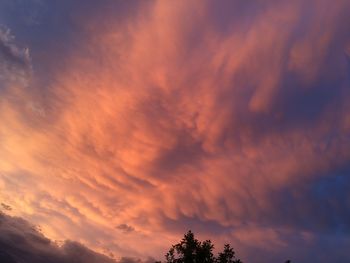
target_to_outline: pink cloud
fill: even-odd
[[[303,186],[316,182],[349,164],[348,74],[348,67],[344,53],[349,41],[346,23],[348,19],[342,10],[350,8],[347,1],[330,2],[325,0],[320,2],[288,1],[253,2],[252,6],[234,1],[227,6],[237,13],[237,17],[216,18],[210,1],[175,2],[156,1],[150,6],[141,6],[136,14],[122,23],[109,16],[77,16],[76,22],[86,34],[76,49],[70,50],[69,56],[62,58],[52,54],[49,87],[30,89],[43,77],[32,72],[24,79],[30,84],[11,83],[0,101],[1,117],[0,174],[1,197],[14,207],[14,212],[39,223],[50,237],[59,239],[70,238],[86,243],[96,249],[108,249],[120,255],[158,256],[178,237],[180,230],[168,222],[184,220],[184,229],[188,219],[198,220],[198,225],[213,222],[229,232],[224,235],[241,247],[249,258],[248,243],[253,243],[260,248],[288,246],[288,231],[294,230],[298,237],[310,232],[300,228],[301,216],[314,221]],[[292,219],[283,219],[285,193],[295,202],[290,208]],[[216,29],[221,19],[228,19],[225,33]],[[123,235],[117,226],[129,226],[135,230]],[[51,95],[47,100],[40,92]],[[335,217],[341,216],[334,207]],[[13,68],[19,74],[23,69]]]

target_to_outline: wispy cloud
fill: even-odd
[[[9,29],[4,26],[0,26],[0,57],[1,61],[0,66],[0,92],[3,92],[7,85],[17,83],[25,84],[30,73],[30,68],[31,66],[30,61],[29,50],[26,48],[21,48],[17,46],[14,42],[14,37],[11,33]]]

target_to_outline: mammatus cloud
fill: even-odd
[[[70,37],[67,31],[56,39],[61,45],[46,45],[32,54],[33,62],[47,70],[26,77],[27,83],[8,84],[1,103],[0,178],[1,198],[12,205],[15,212],[43,226],[43,231],[53,238],[83,241],[93,248],[115,252],[119,255],[160,256],[188,227],[219,243],[232,242],[245,261],[260,262],[282,261],[291,254],[300,262],[306,262],[318,251],[321,263],[329,256],[335,263],[349,259],[344,250],[349,243],[349,217],[348,193],[350,158],[349,67],[346,55],[350,47],[348,10],[350,6],[347,0],[298,1],[160,1],[134,6],[128,16],[99,12],[115,8],[107,1],[100,5],[105,8],[93,10],[71,9],[70,18],[79,37]],[[15,65],[7,48],[1,49],[4,65]],[[22,68],[16,65],[15,70],[6,72],[6,76],[21,76]],[[64,58],[55,53],[56,46],[64,47]]]

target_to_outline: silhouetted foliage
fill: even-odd
[[[213,252],[214,246],[210,240],[208,240],[201,242],[194,238],[194,234],[189,230],[184,236],[180,243],[173,245],[165,256],[166,260],[166,263],[242,263],[241,259],[236,259],[234,250],[233,250],[228,243],[224,246],[224,250],[218,254],[218,257],[214,257]]]
[[[220,252],[216,261],[218,263],[241,263],[243,262],[239,259],[236,259],[235,257],[235,253],[233,249],[234,248],[231,248],[229,244],[225,244],[223,252]]]

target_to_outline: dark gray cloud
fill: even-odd
[[[1,263],[153,263],[156,259],[150,258],[143,260],[133,257],[123,257],[118,260],[111,258],[99,253],[95,252],[87,247],[78,242],[68,240],[59,245],[44,236],[41,232],[40,228],[33,225],[21,218],[17,217],[13,217],[0,211],[0,259]],[[3,204],[4,209],[9,205]]]
[[[116,227],[119,231],[120,230],[125,233],[129,233],[135,231],[134,227],[130,226],[126,224],[121,224]]]
[[[112,263],[116,261],[101,254],[99,254],[76,242],[72,241],[67,241],[61,246],[59,246],[47,238],[35,227],[28,222],[20,218],[7,215],[0,213],[0,248],[1,262],[12,263],[95,263]]]

